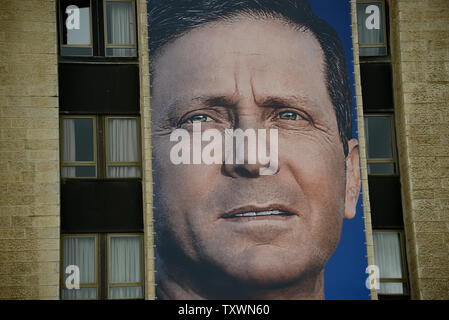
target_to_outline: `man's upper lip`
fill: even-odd
[[[248,212],[260,212],[264,211],[277,210],[289,213],[297,216],[297,212],[295,210],[284,205],[274,204],[270,204],[272,205],[262,206],[254,206],[252,205],[239,207],[226,212],[219,217],[222,218],[229,218],[237,214],[240,214]]]

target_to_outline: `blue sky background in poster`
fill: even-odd
[[[338,247],[331,258],[328,262],[325,271],[325,299],[370,299],[369,292],[365,285],[365,281],[368,274],[364,273],[367,266],[365,230],[363,217],[362,196],[360,192],[356,215],[352,220],[344,219],[343,228],[340,242]],[[349,79],[351,86],[353,101],[353,137],[358,138],[357,120],[353,66],[352,36],[351,23],[351,9],[349,0],[309,0],[310,3],[316,15],[327,21],[337,32],[342,42],[345,53]]]

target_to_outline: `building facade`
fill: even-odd
[[[146,0],[0,0],[0,299],[155,298],[154,278],[153,223],[149,68],[147,46],[147,15]],[[362,171],[362,188],[369,264],[381,265],[380,290],[372,292],[372,299],[449,299],[449,37],[449,2],[445,0],[387,0],[353,1],[352,5],[355,78]],[[76,294],[65,287],[66,267],[81,254],[85,255],[80,287]],[[377,11],[381,24],[376,39],[370,39],[363,20]],[[77,21],[68,19],[76,14],[87,28],[80,36],[70,33]],[[86,141],[80,148],[78,141]],[[74,4],[81,10],[73,11]]]

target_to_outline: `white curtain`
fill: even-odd
[[[109,151],[109,161],[114,162],[139,162],[138,145],[137,119],[113,119],[109,119],[108,125]],[[140,168],[137,166],[110,166],[108,169],[108,177],[140,177]]]
[[[395,232],[373,232],[374,248],[374,256],[376,265],[380,268],[380,278],[402,278],[402,261],[400,239],[399,233]],[[390,294],[403,293],[403,287],[402,283],[381,283],[380,293]]]
[[[75,119],[64,119],[63,122],[64,145],[64,149],[63,160],[72,162],[76,161],[76,151],[75,128]],[[76,167],[62,167],[62,177],[76,177]]]
[[[136,236],[122,236],[118,237],[110,237],[110,275],[111,283],[133,283],[140,282],[141,278],[140,274],[141,270],[140,265],[141,261],[140,252],[140,238]],[[138,298],[142,297],[142,287],[129,286],[127,287],[109,287],[109,298]]]
[[[107,2],[108,40],[108,44],[115,45],[135,45],[134,32],[135,28],[134,23],[134,17],[132,3],[124,1],[122,2]],[[111,48],[108,55],[119,56],[131,56],[135,55],[135,49],[125,48]]]
[[[69,265],[74,265],[78,266],[80,274],[80,284],[95,283],[95,237],[64,237],[64,270]],[[96,298],[96,288],[82,288],[78,289],[63,289],[63,299],[92,299]]]

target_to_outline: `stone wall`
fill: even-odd
[[[0,299],[59,299],[59,250],[60,242],[59,227],[60,223],[59,210],[59,153],[57,67],[57,44],[55,0],[0,0],[0,7]]]
[[[449,299],[449,35],[449,0],[390,0],[391,43],[396,117],[396,123],[402,191],[407,253],[412,294],[412,299]]]

